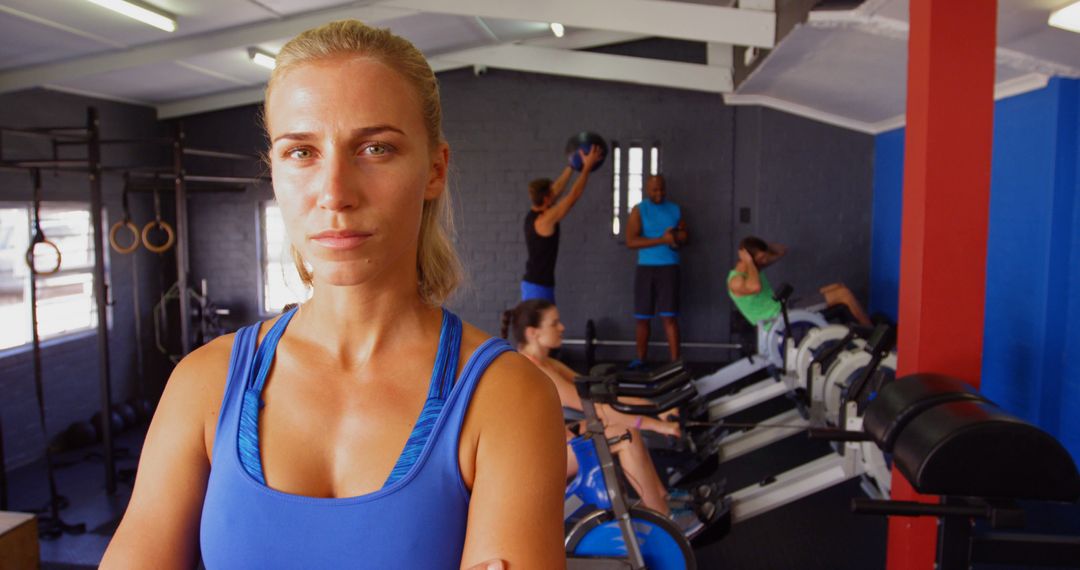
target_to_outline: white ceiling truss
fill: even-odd
[[[0,0],[0,93],[41,87],[154,106],[164,119],[260,102],[268,73],[248,63],[245,51],[251,46],[274,52],[289,38],[306,29],[337,19],[356,18],[403,34],[424,51],[436,72],[459,68],[494,68],[719,93],[729,105],[763,105],[866,133],[878,133],[903,125],[906,74],[907,0],[867,0],[855,9],[810,11],[813,0],[146,0],[179,13],[180,31],[172,37],[114,21],[83,0]],[[1070,0],[1000,0],[996,97],[1006,97],[1045,86],[1050,77],[1080,77],[1080,35],[1045,31],[1045,15]],[[582,50],[650,37],[659,37],[707,43],[707,65]],[[560,39],[546,29],[549,22],[563,23],[568,32]]]

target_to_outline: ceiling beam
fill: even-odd
[[[263,100],[264,86],[234,90],[170,102],[157,105],[158,119],[167,119],[245,105],[261,103]],[[635,40],[644,37],[632,34],[591,30],[575,30],[562,38],[548,37],[525,40],[523,44],[540,47],[559,47],[558,55],[572,49],[587,49],[609,44]],[[428,60],[435,73],[486,64],[470,61],[456,52],[451,52],[438,55],[432,55]]]
[[[102,54],[82,57],[57,63],[42,64],[0,72],[0,93],[8,92],[122,69],[175,61],[208,53],[291,37],[307,29],[338,19],[355,18],[370,22],[383,21],[413,13],[405,9],[375,5],[369,6],[341,8],[311,12],[278,20],[263,21],[134,47],[121,51],[112,51]]]
[[[664,87],[719,93],[730,92],[733,88],[731,69],[723,67],[636,57],[520,45],[502,45],[470,49],[439,56],[434,60],[536,73],[641,84]]]
[[[159,104],[156,107],[159,120],[169,119],[229,108],[261,103],[264,99],[265,84],[254,87],[226,91]],[[468,67],[468,63],[444,62],[440,63],[431,61],[432,70],[436,72],[459,68]]]
[[[688,40],[770,48],[776,44],[776,16],[773,12],[658,0],[385,0],[377,5],[427,12],[542,22],[558,22],[568,26]]]

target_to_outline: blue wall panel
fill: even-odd
[[[1037,424],[1062,439],[1076,457],[1080,458],[1080,376],[1080,225],[1080,178],[1077,174],[1080,110],[1080,81],[1055,79],[1044,89],[997,102],[995,116],[989,228],[982,389],[989,396],[1011,412]],[[899,273],[899,237],[904,131],[900,129],[879,135],[875,142],[875,186],[871,283],[871,308],[895,316]]]
[[[904,139],[904,128],[877,135],[875,143],[874,184],[871,259],[870,313],[883,313],[895,320],[897,316],[901,228]]]

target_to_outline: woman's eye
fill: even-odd
[[[291,149],[286,153],[289,158],[296,159],[302,159],[300,160],[311,158],[312,154],[311,150],[306,148],[295,148]]]
[[[381,156],[390,152],[390,148],[389,145],[382,143],[374,143],[363,147],[362,152],[368,155],[375,156]]]

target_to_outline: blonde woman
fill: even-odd
[[[441,132],[441,110],[436,79],[422,55],[406,40],[355,21],[340,21],[302,33],[282,49],[266,92],[265,119],[274,189],[302,278],[314,289],[310,300],[272,321],[247,327],[204,346],[182,361],[172,375],[148,433],[131,502],[102,563],[103,568],[192,568],[200,553],[207,568],[563,568],[562,515],[565,455],[557,393],[542,373],[499,341],[439,307],[460,281],[459,263],[448,238],[446,180],[450,152]]]

